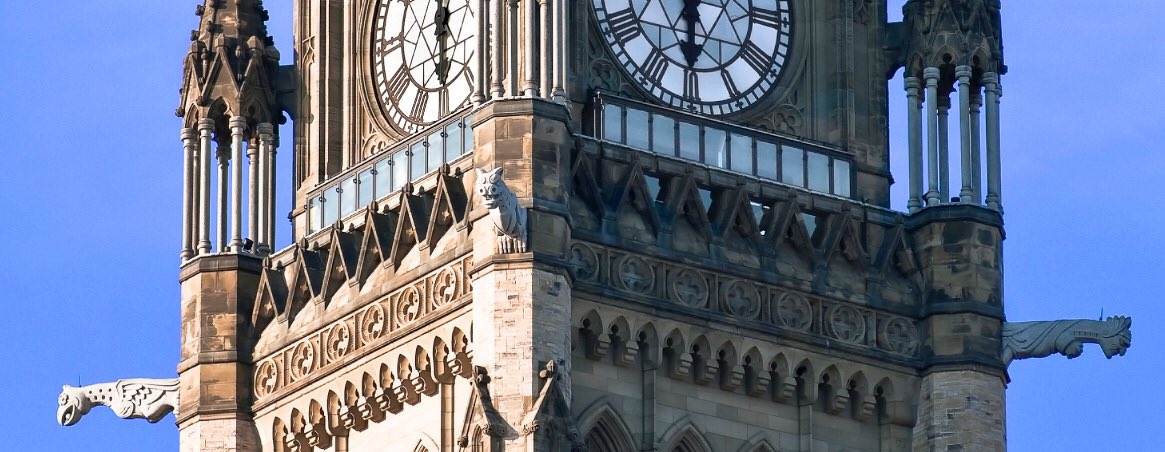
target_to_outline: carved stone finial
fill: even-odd
[[[104,405],[110,407],[116,415],[124,419],[143,418],[154,424],[178,406],[179,379],[174,379],[125,379],[110,383],[97,384],[79,387],[64,385],[58,400],[57,421],[64,426],[70,426],[75,424],[96,405]]]
[[[1037,358],[1045,357],[1057,353],[1073,358],[1082,355],[1084,343],[1094,343],[1099,344],[1107,358],[1119,355],[1123,356],[1131,343],[1131,317],[1115,316],[1102,321],[1096,320],[1071,320],[1020,322],[1007,322],[1003,325],[1001,358],[1006,366],[1014,359]]]
[[[497,236],[498,252],[503,254],[527,252],[527,209],[519,205],[516,195],[509,189],[502,178],[503,169],[499,167],[490,172],[477,168],[477,191],[482,200],[482,205],[488,210]]]

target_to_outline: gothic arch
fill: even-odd
[[[615,410],[608,403],[603,403],[590,408],[579,417],[579,424],[586,433],[584,441],[588,452],[614,452],[633,451],[639,449],[635,445],[632,434]]]
[[[703,434],[690,420],[683,418],[663,435],[663,438],[671,438],[661,442],[666,446],[657,449],[662,452],[712,452],[712,448],[708,443]]]

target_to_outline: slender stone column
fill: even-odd
[[[507,0],[487,0],[487,3],[491,1],[494,14],[483,14],[483,21],[487,21],[487,27],[491,27],[490,52],[489,58],[492,63],[491,80],[491,87],[493,96],[495,99],[503,97],[505,93],[503,82],[503,70],[504,56],[501,43],[503,38],[502,29],[504,22],[504,2]]]
[[[267,232],[266,236],[268,249],[272,251],[275,250],[276,242],[275,226],[276,222],[276,217],[277,185],[276,180],[277,170],[277,149],[279,146],[279,138],[277,134],[273,134],[271,143],[268,147],[268,162],[269,169],[268,173],[267,194],[268,203],[267,214],[268,218],[267,225]]]
[[[273,158],[272,154],[273,126],[269,123],[260,123],[257,127],[259,142],[259,170],[258,185],[259,206],[258,211],[252,214],[258,219],[258,231],[256,235],[257,249],[264,254],[271,250],[271,238],[270,233],[272,216],[270,212],[273,207],[271,200],[273,193],[273,188],[271,182],[271,177]]]
[[[199,156],[199,193],[198,254],[209,254],[211,250],[210,231],[211,205],[210,192],[211,176],[212,134],[214,127],[214,121],[210,119],[203,119],[198,122],[200,139]]]
[[[541,24],[536,42],[540,51],[540,90],[543,97],[550,99],[553,95],[553,77],[554,45],[557,41],[556,34],[557,30],[553,21],[553,13],[549,0],[538,0],[538,13]]]
[[[978,203],[974,198],[970,142],[971,131],[970,126],[970,79],[972,71],[970,66],[961,65],[956,67],[956,75],[958,82],[958,87],[960,103],[959,105],[961,138],[960,142],[961,170],[961,184],[960,197],[962,202],[969,203]]]
[[[567,76],[566,65],[568,59],[567,55],[569,51],[568,39],[569,15],[568,9],[573,3],[567,0],[554,0],[553,7],[555,33],[553,58],[555,59],[553,75],[554,85],[552,96],[556,102],[565,103],[566,99]]]
[[[998,74],[989,72],[983,75],[983,83],[985,88],[986,98],[985,106],[986,112],[986,138],[987,192],[985,201],[989,207],[1002,212],[1001,189],[1000,136],[999,100],[1002,95]]]
[[[523,35],[525,42],[525,46],[523,58],[523,62],[525,66],[525,85],[524,87],[525,95],[529,97],[539,97],[538,74],[538,66],[539,58],[537,41],[539,34],[537,29],[538,25],[536,18],[536,5],[534,0],[525,0],[526,6],[524,9],[524,18],[525,16]]]
[[[194,217],[192,210],[194,190],[192,186],[195,175],[193,159],[195,152],[197,136],[197,131],[193,128],[183,128],[180,135],[183,145],[182,214],[182,247],[180,256],[183,262],[193,256],[192,231],[193,227],[192,222]]]
[[[217,201],[218,212],[217,223],[217,240],[215,244],[217,252],[224,252],[228,250],[228,218],[229,194],[228,189],[230,150],[228,143],[218,142],[217,152],[218,164],[218,174],[216,182],[218,198]]]
[[[933,206],[941,203],[941,198],[939,190],[939,165],[938,102],[938,81],[940,73],[937,67],[927,67],[923,74],[925,80],[928,130],[928,190],[926,194],[926,206]]]
[[[474,4],[474,14],[477,21],[477,30],[474,38],[476,45],[473,68],[474,74],[474,89],[471,101],[476,105],[484,102],[487,96],[486,66],[488,59],[489,34],[487,25],[488,21],[488,0],[477,0]]]
[[[261,149],[256,136],[252,139],[248,140],[246,152],[248,160],[248,207],[247,214],[248,224],[247,237],[251,239],[256,246],[261,241],[260,224],[260,181]],[[253,248],[253,251],[258,248]]]
[[[914,213],[920,210],[922,206],[922,162],[923,158],[922,151],[922,135],[920,89],[920,80],[916,77],[905,77],[905,82],[908,104],[908,143],[909,175],[909,197],[907,206],[910,213]]]
[[[938,102],[938,166],[939,172],[938,176],[939,182],[938,188],[940,202],[947,203],[950,199],[950,186],[951,184],[949,174],[950,163],[949,144],[949,112],[950,104],[949,95],[940,95]]]
[[[229,122],[232,135],[231,146],[232,171],[231,178],[231,240],[230,245],[231,251],[237,253],[242,250],[242,237],[241,233],[242,225],[241,205],[242,201],[242,166],[243,144],[243,134],[246,128],[246,121],[244,117],[234,115]]]
[[[508,31],[507,44],[508,71],[506,75],[508,83],[507,93],[511,96],[516,97],[520,94],[518,87],[519,69],[519,50],[520,46],[518,24],[520,13],[519,7],[520,5],[519,0],[508,0],[509,10],[505,24]]]
[[[973,203],[977,205],[981,204],[983,195],[982,186],[982,160],[980,124],[980,110],[982,102],[982,95],[980,91],[981,86],[973,83],[972,88],[969,117],[970,121],[970,144],[971,168]]]

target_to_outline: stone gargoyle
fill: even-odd
[[[143,418],[152,423],[159,421],[178,406],[179,379],[123,379],[115,382],[76,387],[64,385],[58,400],[57,421],[64,426],[70,426],[75,424],[96,405],[104,405],[110,407],[118,417],[126,419]]]
[[[1006,366],[1014,359],[1041,358],[1056,353],[1072,358],[1082,355],[1084,343],[1095,343],[1100,345],[1106,357],[1111,358],[1117,355],[1123,356],[1131,343],[1131,317],[1114,316],[1103,320],[1069,320],[1022,322],[1007,322],[1003,324],[1001,358]]]
[[[483,205],[487,210],[497,235],[498,252],[504,254],[525,252],[527,243],[527,209],[519,205],[518,199],[502,179],[503,169],[499,167],[491,172],[478,168],[476,185],[477,191],[482,200]]]

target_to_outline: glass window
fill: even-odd
[[[341,202],[340,217],[345,217],[355,211],[358,191],[356,185],[356,178],[349,178],[342,181],[339,190]]]
[[[649,149],[649,132],[648,113],[644,111],[628,108],[626,112],[626,129],[627,131],[626,142],[629,146],[645,150]]]
[[[455,122],[447,125],[444,130],[445,132],[445,161],[450,162],[454,160],[458,157],[463,154],[462,143],[463,132],[461,128],[465,127],[459,122]]]
[[[700,139],[699,126],[684,122],[679,122],[679,156],[683,158],[698,161],[700,160]]]
[[[727,157],[726,152],[726,138],[727,134],[723,131],[715,128],[705,127],[704,132],[704,162],[719,167],[723,168],[727,167],[726,162]]]
[[[804,186],[804,152],[800,149],[788,146],[782,146],[782,156],[781,160],[782,170],[782,181],[788,184],[799,186]]]
[[[408,153],[406,150],[402,150],[395,153],[392,157],[392,182],[391,191],[396,191],[403,187],[404,183],[408,181]]]
[[[330,198],[323,196],[320,197],[321,208],[323,212],[323,221],[321,228],[330,226],[336,222],[338,218],[338,207],[339,209],[338,194],[334,189],[325,190],[325,192]]]
[[[829,180],[830,176],[829,165],[829,157],[810,151],[807,155],[808,181],[808,188],[811,190],[819,191],[828,193],[830,188]]]
[[[622,131],[622,108],[616,105],[608,104],[604,106],[603,117],[603,139],[610,141],[621,143],[623,142]]]
[[[444,154],[444,143],[443,130],[437,130],[429,135],[427,138],[428,145],[427,150],[427,172],[435,170],[439,168],[443,160]]]
[[[417,179],[424,175],[427,172],[425,168],[426,168],[425,152],[426,148],[424,140],[413,144],[410,149],[410,172],[407,180],[411,181]]]
[[[384,197],[392,191],[391,179],[392,169],[391,158],[386,158],[375,165],[375,183],[374,196],[376,200]]]
[[[308,206],[308,232],[313,233],[322,229],[322,218],[321,203],[312,201]]]
[[[833,160],[834,169],[833,173],[834,175],[833,182],[834,180],[833,193],[842,196],[847,197],[851,197],[851,187],[850,183],[851,179],[850,170],[850,165],[848,162],[839,160]]]
[[[372,168],[360,173],[358,177],[358,191],[359,195],[357,201],[357,208],[361,208],[369,203],[374,199],[373,195],[374,191],[373,182],[374,177]]]
[[[732,134],[730,138],[731,152],[730,158],[731,166],[731,170],[749,174],[753,174],[753,160],[752,139],[742,135]]]
[[[756,143],[756,175],[762,177],[778,181],[777,144],[757,140]]]
[[[464,145],[461,152],[462,155],[473,150],[474,145],[474,141],[472,123],[472,116],[466,116],[462,124],[462,132],[464,133],[464,137],[463,141]]]
[[[672,156],[676,156],[676,140],[675,121],[669,117],[658,115],[653,115],[652,120],[652,150],[657,153]]]

